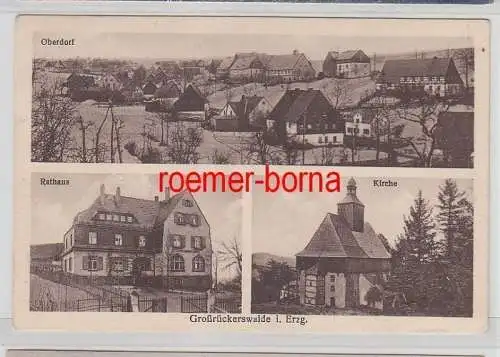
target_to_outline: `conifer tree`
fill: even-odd
[[[428,202],[423,198],[422,191],[419,191],[412,207],[411,206],[409,216],[404,218],[404,238],[406,241],[406,248],[409,255],[407,258],[410,262],[414,262],[416,265],[420,264],[432,262],[435,257],[437,246],[435,240],[436,233],[435,226],[433,219],[433,211]]]
[[[451,179],[446,179],[444,185],[440,186],[440,191],[438,195],[439,204],[436,206],[439,210],[437,217],[439,228],[443,234],[445,239],[443,253],[450,261],[454,260],[460,254],[459,250],[461,249],[460,244],[457,240],[462,227],[465,223],[465,201],[464,203],[465,192],[459,190],[455,181]]]

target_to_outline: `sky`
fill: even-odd
[[[333,50],[341,51],[361,48],[367,55],[371,56],[375,53],[382,54],[391,54],[411,52],[421,52],[454,48],[472,47],[472,38],[460,37],[398,37],[384,38],[344,36],[306,35],[254,34],[238,34],[156,33],[143,34],[137,33],[110,33],[86,35],[80,33],[75,39],[75,46],[42,46],[39,41],[43,38],[60,38],[60,36],[53,36],[45,34],[38,34],[34,36],[35,57],[59,58],[84,57],[120,58],[135,59],[160,58],[169,59],[203,58],[232,56],[236,52],[264,52],[270,54],[284,54],[291,53],[295,49],[305,53],[312,60],[323,60],[327,52]]]
[[[276,193],[269,199],[270,193],[266,193],[261,189],[254,189],[253,200],[252,235],[253,239],[252,246],[253,253],[268,253],[287,257],[291,257],[303,249],[307,244],[327,213],[337,213],[337,203],[345,197],[346,187],[348,178],[343,178],[341,193]],[[365,221],[369,222],[377,233],[382,233],[389,241],[393,245],[398,235],[403,232],[403,223],[404,215],[408,215],[419,189],[421,189],[424,197],[434,207],[437,203],[437,195],[439,191],[439,186],[444,183],[444,179],[424,178],[405,178],[397,179],[398,187],[373,187],[373,179],[363,178],[355,178],[357,183],[357,196],[365,206]],[[456,180],[458,187],[467,193],[468,197],[472,198],[472,180]]]
[[[158,190],[157,175],[141,174],[112,175],[108,174],[43,174],[33,173],[32,178],[32,231],[31,244],[56,243],[62,243],[64,233],[71,227],[72,221],[77,213],[89,207],[99,194],[101,183],[105,185],[106,193],[115,193],[116,187],[120,186],[122,196],[148,199],[153,200],[155,195],[162,195]],[[242,202],[239,194],[215,192],[193,194],[197,202],[210,225],[212,242],[215,252],[223,241],[228,243],[235,238],[241,243],[241,218]],[[59,186],[39,185],[40,177],[49,178],[70,179],[71,186]],[[232,272],[219,272],[219,277],[223,278],[224,274],[228,274]]]

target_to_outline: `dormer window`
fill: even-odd
[[[128,223],[132,223],[133,221],[133,220],[132,216],[127,216],[127,221]]]
[[[123,242],[123,239],[122,234],[115,234],[115,246],[122,246]]]
[[[146,237],[144,236],[139,236],[138,243],[139,247],[145,247],[146,245]]]
[[[121,215],[120,218],[120,222],[126,222],[127,217],[123,215]]]

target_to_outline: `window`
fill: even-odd
[[[189,200],[183,200],[183,206],[187,207],[191,207],[193,206],[193,202]]]
[[[325,136],[325,143],[328,143],[329,139],[328,141],[328,136]]]
[[[322,143],[322,140],[323,142],[321,135],[318,139],[318,142],[321,143]]]
[[[139,247],[145,247],[146,245],[146,237],[144,236],[139,236],[139,238],[138,243]]]
[[[175,213],[174,218],[174,222],[179,225],[184,225],[186,224],[184,215],[180,213]]]
[[[192,267],[192,271],[195,272],[204,272],[205,270],[205,262],[202,256],[197,256],[193,258]]]
[[[172,245],[172,247],[177,248],[182,248],[184,244],[184,237],[181,235],[172,235],[171,239]]]
[[[98,216],[99,220],[104,220],[106,219],[106,215],[103,213],[99,213]]]
[[[335,292],[335,285],[331,284],[333,285],[330,285],[330,292]]]
[[[203,237],[197,236],[193,236],[192,239],[192,244],[191,244],[193,249],[203,249]]]
[[[336,279],[336,276],[335,275],[331,275],[330,277],[330,281],[332,284],[335,283]]]
[[[133,221],[132,216],[127,216],[127,221],[128,223],[132,223]]]
[[[112,214],[106,214],[106,220],[111,221],[112,219]]]
[[[338,142],[337,141],[337,137],[335,136],[332,137],[334,143]]]
[[[102,270],[103,264],[103,257],[91,256],[83,256],[82,259],[82,269],[84,270],[91,271],[95,271]]]
[[[93,245],[97,244],[97,232],[89,232],[88,235],[89,244]]]
[[[365,135],[369,135],[369,129],[363,129],[363,134]]]
[[[169,264],[169,270],[173,272],[184,272],[185,270],[184,258],[180,255],[176,254],[176,255],[171,256]]]
[[[199,224],[199,216],[194,214],[195,215],[190,215],[190,218],[189,223],[193,226],[198,226]]]
[[[121,272],[125,271],[128,264],[127,258],[123,257],[112,257],[110,263],[113,271],[120,272]]]
[[[122,246],[123,242],[122,234],[115,234],[115,245],[118,246]]]
[[[120,218],[119,215],[115,214],[113,216],[113,221],[119,222]]]
[[[68,264],[68,270],[70,273],[73,269],[72,266],[73,262],[72,257],[69,257]]]
[[[122,215],[121,217],[120,215],[120,222],[126,222],[127,217]]]
[[[353,133],[353,128],[347,128],[347,132],[351,134]]]

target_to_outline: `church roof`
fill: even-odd
[[[348,223],[342,216],[336,214],[328,213],[305,248],[295,256],[302,257],[307,257],[344,258],[364,258],[389,259],[390,255],[377,235],[369,223],[365,222],[363,232],[355,232],[351,230]]]

